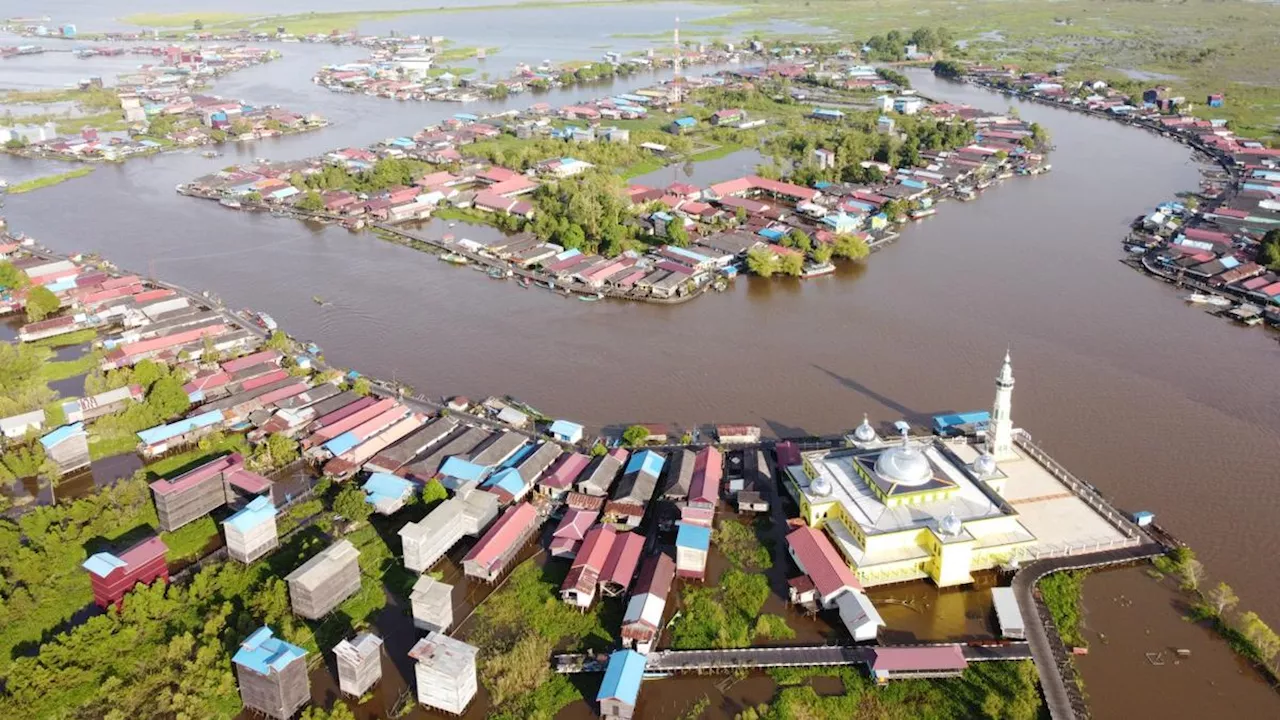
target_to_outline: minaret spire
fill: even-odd
[[[1017,458],[1013,443],[1013,428],[1011,416],[1011,401],[1014,384],[1010,353],[1007,349],[1000,372],[996,380],[996,395],[987,432],[987,450],[998,462]]]

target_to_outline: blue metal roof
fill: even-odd
[[[842,117],[845,115],[842,111],[826,108],[817,107],[812,112],[813,115],[836,117]]]
[[[683,547],[704,550],[708,550],[710,545],[711,529],[703,526],[683,523],[678,523],[678,530],[676,543],[678,547]]]
[[[512,468],[508,468],[500,471],[492,476],[483,483],[484,487],[499,487],[514,496],[518,495],[524,488],[524,482],[518,471]]]
[[[647,657],[631,649],[615,651],[610,657],[602,684],[597,696],[597,701],[608,699],[617,699],[629,705],[635,706],[647,661]]]
[[[526,444],[521,447],[498,467],[502,468],[510,468],[515,466],[533,452],[539,446],[532,444]]]
[[[49,449],[77,434],[82,434],[84,430],[83,422],[79,422],[65,425],[40,438],[41,443],[45,449]]]
[[[275,637],[271,629],[265,626],[256,631],[243,641],[233,658],[234,663],[254,671],[261,675],[267,675],[274,671],[280,671],[294,661],[305,657],[306,651],[302,648]]]
[[[384,499],[397,500],[407,497],[413,490],[413,483],[397,476],[386,473],[372,473],[362,487],[367,496],[366,500],[372,504],[376,504],[380,500]]]
[[[477,115],[468,113],[456,113],[453,117],[458,120],[475,122],[474,121],[479,121],[479,117]]]
[[[645,450],[632,455],[626,467],[625,472],[630,473],[638,471],[647,473],[656,476],[660,474],[665,462],[665,458],[661,455],[653,451]]]
[[[240,531],[245,532],[277,516],[277,511],[267,496],[260,496],[249,502],[246,506],[226,520],[224,524],[232,527]]]
[[[771,228],[765,228],[758,231],[758,234],[770,240],[775,241],[780,240],[784,237],[784,233],[782,231]]]
[[[336,456],[344,453],[358,445],[360,441],[356,435],[349,431],[339,435],[323,444],[323,448],[327,451]]]
[[[697,122],[695,118],[691,117],[683,117],[677,119],[674,121],[677,126],[684,127],[691,127],[695,126]]]
[[[481,480],[487,475],[489,469],[485,467],[457,457],[449,457],[440,468],[440,474],[464,481]]]
[[[137,434],[141,441],[149,445],[156,444],[173,438],[194,430],[212,426],[225,420],[223,414],[220,410],[214,410],[168,424],[138,432]]]
[[[668,245],[665,249],[669,252],[699,263],[709,262],[711,258],[700,253],[684,248],[678,246]]]
[[[127,567],[125,563],[117,557],[110,553],[105,552],[101,552],[90,556],[87,560],[82,563],[82,567],[97,576],[105,578],[115,569]]]
[[[557,419],[553,421],[549,429],[554,436],[566,438],[575,441],[580,438],[585,429],[582,425],[566,420]]]

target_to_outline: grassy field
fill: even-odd
[[[90,174],[95,168],[91,166],[82,166],[69,171],[53,175],[44,176],[12,185],[9,189],[9,194],[20,194],[60,184],[67,181]]]

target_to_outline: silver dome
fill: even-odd
[[[874,429],[869,423],[867,416],[864,413],[864,418],[861,424],[855,429],[854,434],[855,439],[860,442],[874,442],[877,438],[877,434]]]
[[[809,488],[811,493],[815,496],[822,497],[829,496],[832,492],[832,487],[830,482],[825,476],[819,476],[811,481]]]
[[[962,530],[962,522],[955,514],[953,509],[940,521],[938,526],[939,534],[949,537],[954,537],[959,535]]]
[[[987,478],[993,476],[997,469],[997,464],[993,455],[984,452],[977,457],[973,463],[973,470],[978,477],[983,478]]]
[[[924,485],[933,478],[932,466],[921,450],[904,440],[903,444],[888,448],[881,452],[875,463],[875,472],[883,478],[899,485],[912,486]]]

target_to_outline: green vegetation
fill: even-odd
[[[86,165],[61,173],[37,178],[14,184],[8,189],[11,194],[22,194],[43,188],[57,185],[73,179],[85,176],[93,172],[95,167],[90,165]]]
[[[1087,572],[1077,571],[1053,573],[1042,579],[1038,585],[1041,596],[1065,645],[1084,648],[1087,644],[1081,632],[1081,596],[1083,585]]]
[[[191,404],[183,386],[188,380],[185,373],[158,362],[144,360],[132,367],[104,372],[94,370],[85,379],[85,393],[91,395],[129,385],[139,385],[144,393],[144,401],[130,405],[123,411],[99,418],[90,425],[90,453],[94,459],[132,450],[138,443],[137,432],[166,422],[185,412]],[[202,438],[194,452],[199,456],[221,449],[224,441],[218,436]],[[233,446],[239,451],[247,451],[247,444],[242,436],[231,436],[240,440]],[[155,468],[172,460],[172,456],[151,467],[156,474],[164,474],[167,470]]]
[[[953,679],[896,681],[880,688],[855,667],[818,668],[780,668],[767,671],[780,686],[768,706],[752,708],[744,717],[762,720],[787,720],[795,718],[928,718],[932,720],[971,720],[975,718],[989,718],[993,720],[1035,720],[1041,712],[1041,700],[1034,666],[1030,661],[973,663],[962,677]],[[819,695],[809,683],[812,678],[833,677],[841,681],[845,693],[838,695]]]
[[[25,303],[26,317],[28,322],[37,322],[57,312],[61,305],[60,299],[44,285],[32,287],[29,291]]]
[[[21,444],[8,444],[0,456],[0,483],[11,483],[18,479],[50,473],[52,467],[51,461],[48,461],[42,444],[33,438]]]
[[[677,649],[693,649],[747,647],[751,645],[759,629],[755,623],[770,592],[767,578],[761,574],[749,574],[736,568],[725,571],[719,586],[687,587],[683,594],[682,616],[671,628],[672,646]],[[765,629],[776,629],[767,620]]]
[[[532,562],[526,562],[514,570],[503,586],[487,599],[476,611],[476,627],[466,640],[480,649],[479,674],[494,704],[490,717],[550,720],[563,707],[582,698],[580,691],[563,675],[551,672],[549,658],[554,649],[573,651],[591,648],[602,650],[613,646],[616,640],[607,628],[615,628],[621,621],[617,616],[606,621],[602,616],[609,611],[618,609],[607,602],[597,603],[584,614],[558,599],[558,590],[568,569],[564,562],[541,567]]]
[[[1238,654],[1252,662],[1273,681],[1280,679],[1280,636],[1253,611],[1237,612],[1238,596],[1228,584],[1221,582],[1207,589],[1206,575],[1202,564],[1197,560],[1193,551],[1185,547],[1179,547],[1166,556],[1158,558],[1153,563],[1161,576],[1170,575],[1178,581],[1180,589],[1193,599],[1191,619],[1206,622],[1218,632]]]
[[[267,472],[285,467],[299,459],[300,455],[298,442],[287,435],[280,433],[272,433],[265,440],[254,447],[247,460],[250,467],[259,472]]]
[[[135,13],[122,18],[122,22],[132,25],[161,28],[191,28],[197,23],[206,26],[212,26],[237,20],[248,16],[240,13],[222,12],[186,12],[182,13]]]
[[[421,496],[423,503],[429,508],[448,498],[448,491],[437,478],[433,478],[424,485]]]
[[[632,425],[625,429],[622,435],[622,439],[625,444],[629,446],[634,447],[644,444],[650,435],[649,429],[643,425]]]
[[[170,563],[179,563],[194,560],[208,553],[212,542],[216,541],[219,536],[219,528],[211,516],[204,516],[174,531],[160,533],[161,538],[168,548],[167,559]]]
[[[0,260],[0,289],[18,289],[25,287],[30,283],[26,273],[16,268],[10,261]]]
[[[1257,254],[1258,262],[1273,270],[1280,270],[1280,230],[1270,230],[1264,236]]]
[[[100,360],[100,354],[97,350],[86,354],[76,360],[46,362],[40,367],[39,378],[45,382],[52,382],[69,378],[84,374],[96,367]]]
[[[754,633],[756,638],[764,640],[789,640],[796,638],[796,633],[788,624],[784,617],[771,614],[763,614],[757,618]]]
[[[366,497],[362,489],[354,483],[348,483],[343,485],[333,502],[333,508],[335,512],[350,521],[361,522],[368,519],[373,511],[373,506],[367,502]]]
[[[0,417],[7,417],[40,408],[54,399],[54,393],[47,387],[43,372],[44,365],[54,355],[49,349],[25,344],[0,343]]]
[[[75,346],[89,343],[96,339],[98,331],[90,327],[78,330],[34,341],[28,344],[34,346],[52,348]]]
[[[713,544],[723,552],[728,560],[735,566],[759,571],[773,568],[772,550],[761,543],[759,536],[765,531],[769,521],[768,516],[761,516],[755,520],[756,527],[726,517],[714,531]]]

